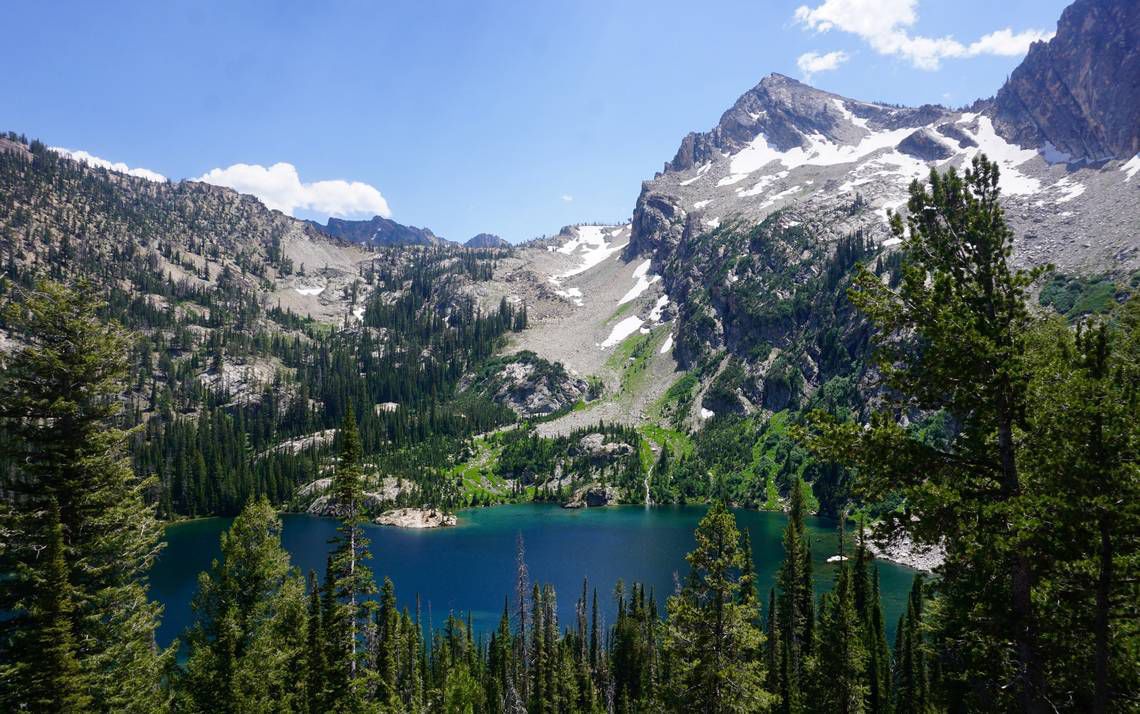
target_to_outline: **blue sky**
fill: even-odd
[[[820,0],[728,2],[624,1],[418,2],[106,2],[19,2],[7,4],[0,58],[6,77],[0,100],[0,127],[176,179],[207,175],[263,191],[266,202],[306,218],[389,210],[392,218],[460,241],[485,230],[518,242],[578,221],[621,221],[630,215],[641,185],[674,153],[685,132],[710,128],[738,96],[773,71],[802,79],[812,67],[811,84],[846,96],[905,104],[931,102],[957,106],[993,94],[1019,61],[1030,38],[1053,31],[1066,0]]]

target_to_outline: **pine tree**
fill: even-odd
[[[1037,594],[1052,606],[1039,610],[1041,641],[1051,690],[1073,707],[1096,712],[1110,711],[1140,689],[1140,674],[1133,665],[1140,635],[1128,623],[1135,620],[1140,570],[1135,544],[1140,542],[1140,480],[1136,476],[1136,447],[1140,439],[1140,333],[1140,299],[1135,297],[1116,308],[1110,320],[1088,320],[1074,332],[1060,319],[1043,323],[1034,333],[1028,354],[1033,366],[1023,461],[1032,489],[1043,494],[1049,522],[1040,541],[1049,548],[1050,558],[1039,567]]]
[[[26,663],[28,683],[27,701],[33,710],[47,712],[79,712],[87,710],[91,702],[84,676],[78,662],[72,628],[71,616],[74,608],[71,596],[71,587],[67,580],[68,570],[64,555],[63,529],[59,519],[58,508],[53,504],[48,507],[48,543],[43,555],[45,562],[36,605],[31,614],[32,630],[26,634],[35,639],[33,661]]]
[[[740,604],[740,575],[744,568],[742,548],[734,517],[720,501],[709,509],[695,531],[697,547],[686,556],[690,571],[683,588],[668,600],[668,619],[664,646],[671,673],[667,702],[675,711],[699,711],[711,713],[765,711],[773,698],[764,688],[763,662],[752,655],[762,647],[763,633],[753,624],[754,616]]]
[[[376,618],[376,640],[374,660],[379,684],[377,698],[382,707],[393,710],[397,709],[399,701],[398,680],[398,662],[399,652],[398,629],[399,622],[394,587],[392,580],[386,577],[381,588],[380,602]]]
[[[326,710],[325,706],[327,685],[326,640],[323,629],[321,597],[322,589],[314,572],[310,572],[308,582],[309,596],[307,616],[305,673],[307,708],[308,714],[317,714]]]
[[[845,560],[843,552],[843,533],[841,520],[838,551],[839,561],[835,585],[832,592],[825,595],[821,603],[818,633],[819,641],[812,664],[814,686],[810,706],[813,711],[847,714],[860,714],[865,711],[865,702],[869,688],[866,681],[866,669],[867,655],[864,630],[855,602],[852,569]]]
[[[855,608],[864,633],[864,644],[867,655],[867,682],[868,690],[866,706],[868,712],[875,714],[890,711],[889,683],[890,679],[890,658],[881,606],[878,569],[872,567],[873,558],[866,544],[866,529],[860,520],[858,538],[854,557],[851,568],[851,576]]]
[[[0,625],[15,636],[0,638],[0,657],[6,672],[28,674],[27,665],[38,657],[29,614],[36,609],[37,585],[45,580],[44,567],[59,568],[60,559],[45,560],[38,554],[53,542],[56,525],[43,515],[54,510],[63,535],[62,563],[67,568],[66,609],[85,692],[94,707],[103,711],[150,711],[163,707],[162,675],[174,654],[155,652],[154,634],[161,607],[146,598],[145,577],[159,549],[160,528],[142,493],[154,484],[135,478],[125,454],[128,434],[114,426],[127,370],[128,338],[121,328],[99,319],[102,303],[88,284],[75,291],[44,281],[5,309],[6,324],[22,346],[9,358],[0,379],[0,420],[4,433],[3,444],[12,470],[4,475],[3,488],[9,497],[0,528],[5,534],[5,548],[0,549],[0,571],[10,575],[0,593],[0,611],[15,614]],[[17,676],[0,681],[0,703],[17,710],[25,703],[26,684]]]
[[[760,613],[759,595],[757,589],[757,578],[753,556],[752,542],[749,530],[745,528],[742,532],[742,567],[739,581],[740,587],[740,604],[747,612],[751,612],[754,623],[759,623]]]
[[[353,410],[350,406],[346,411],[339,437],[341,445],[330,491],[340,518],[334,550],[330,558],[326,587],[331,609],[322,619],[323,633],[330,647],[329,668],[333,674],[330,678],[330,709],[337,711],[357,711],[363,708],[366,694],[374,685],[375,673],[370,666],[367,643],[376,603],[367,597],[377,590],[370,569],[363,563],[370,558],[368,542],[363,533],[363,493],[362,448]]]
[[[766,630],[767,638],[765,645],[765,659],[767,672],[766,689],[777,697],[777,703],[781,702],[785,688],[782,678],[784,657],[784,648],[781,636],[782,632],[782,626],[779,620],[779,608],[775,587],[770,589],[767,612]]]
[[[866,625],[866,646],[868,653],[868,680],[869,690],[867,711],[871,714],[888,714],[892,711],[891,707],[892,697],[890,689],[891,677],[891,661],[887,641],[881,603],[879,573],[876,567],[873,576],[871,598],[869,602],[869,618]]]
[[[907,610],[900,620],[895,653],[895,688],[894,711],[898,714],[925,714],[929,709],[927,670],[927,650],[923,620],[924,602],[924,579],[920,574],[915,577],[908,599]]]
[[[912,183],[906,223],[896,214],[890,228],[902,241],[903,261],[897,289],[862,267],[849,297],[876,327],[877,358],[893,408],[873,413],[869,426],[816,420],[822,437],[812,442],[818,455],[859,468],[859,495],[871,502],[902,495],[904,506],[883,524],[887,529],[906,530],[918,544],[944,544],[947,556],[939,587],[950,616],[942,624],[958,642],[949,677],[958,683],[958,696],[971,697],[975,706],[1045,711],[1047,695],[1033,595],[1037,575],[1032,550],[1038,503],[1018,462],[1017,433],[1026,427],[1027,391],[1031,373],[1026,357],[1027,336],[1035,320],[1025,304],[1025,292],[1042,271],[1020,271],[1010,264],[1012,237],[1001,208],[998,166],[979,155],[961,176],[953,167],[942,174],[932,169],[927,185]],[[936,443],[902,426],[894,416],[901,411],[944,412],[955,425],[946,443]]]
[[[780,680],[784,688],[780,694],[782,712],[799,712],[803,706],[802,690],[806,664],[811,655],[814,641],[814,593],[811,576],[812,569],[810,545],[805,525],[806,509],[804,493],[805,484],[798,477],[792,486],[788,522],[783,535],[784,557],[777,579],[779,589],[778,618],[782,627],[781,638],[783,646]]]
[[[265,498],[250,502],[221,538],[222,561],[215,560],[209,573],[202,573],[192,605],[197,618],[186,639],[190,651],[181,688],[190,706],[201,711],[252,711],[275,707],[300,710],[305,706],[303,683],[295,674],[303,666],[305,650],[295,635],[307,629],[302,575],[289,567],[288,556],[281,545],[281,522]]]

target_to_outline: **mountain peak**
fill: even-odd
[[[791,85],[795,85],[807,87],[815,90],[815,88],[789,76],[774,72],[764,77],[757,86],[760,87],[770,87]],[[817,89],[814,91],[823,91]]]
[[[1140,112],[1140,4],[1133,0],[1078,0],[1063,11],[1054,37],[1048,42],[1035,42],[1022,62],[999,91],[993,103],[994,123],[1000,134],[1023,147],[1047,150],[1056,161],[1127,159],[1140,152],[1140,123],[1135,119]]]
[[[816,88],[782,74],[772,73],[738,98],[734,105],[722,115],[716,127],[706,133],[691,133],[684,138],[673,160],[665,164],[664,173],[683,171],[741,150],[762,134],[768,145],[780,152],[810,146],[814,137],[823,137],[837,144],[857,143],[872,128],[920,127],[948,113],[944,107],[928,105],[913,108],[895,107],[851,99]]]
[[[465,247],[474,248],[504,248],[510,246],[509,242],[497,235],[489,233],[479,233],[464,243]]]

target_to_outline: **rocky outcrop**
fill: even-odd
[[[956,125],[952,123],[944,123],[937,126],[937,132],[957,143],[958,147],[964,149],[978,146],[978,143],[964,131]]]
[[[567,502],[563,504],[563,508],[573,509],[582,508],[596,508],[616,504],[619,497],[618,490],[612,486],[604,486],[597,484],[592,484],[578,489]]]
[[[374,522],[378,525],[383,525],[414,529],[422,529],[454,526],[458,523],[455,514],[449,514],[437,509],[401,508],[385,512],[376,518]]]
[[[996,129],[1005,138],[1026,148],[1045,149],[1054,161],[1126,159],[1140,153],[1140,4],[1133,0],[1078,0],[1063,11],[1054,37],[1048,42],[1035,43],[998,93],[991,108]]]
[[[925,161],[935,161],[949,158],[952,154],[951,150],[941,141],[935,137],[933,133],[921,128],[910,134],[899,143],[897,147],[900,152]]]
[[[470,388],[485,395],[493,401],[508,407],[522,418],[545,416],[568,408],[588,396],[588,384],[585,380],[571,374],[559,363],[550,363],[528,350],[491,361],[473,379]]]
[[[887,540],[868,539],[867,544],[868,549],[877,558],[923,571],[932,571],[945,561],[945,550],[940,546],[921,546],[916,544],[908,537],[904,535],[899,535]]]
[[[258,456],[260,459],[270,453],[284,453],[294,455],[309,449],[324,447],[332,443],[338,429],[326,429],[282,442]],[[319,479],[298,489],[297,495],[303,496],[322,491],[328,487],[330,479]]]
[[[264,393],[265,386],[271,384],[282,367],[278,359],[270,358],[242,357],[244,358],[226,358],[210,369],[198,375],[198,381],[202,386],[218,395],[227,397],[230,404],[246,405],[259,403]]]
[[[618,458],[631,455],[635,451],[633,446],[624,442],[607,442],[605,436],[600,433],[591,433],[584,436],[579,440],[578,451],[593,461],[601,463],[608,463]]]
[[[464,247],[475,248],[505,248],[510,247],[510,243],[504,239],[497,235],[488,233],[479,233],[464,243]]]
[[[316,497],[305,511],[311,515],[329,517],[344,517],[347,513],[346,509],[332,496],[326,494]],[[384,498],[383,494],[372,492],[365,492],[360,505],[365,512],[378,510],[390,501]]]

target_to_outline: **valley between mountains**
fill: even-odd
[[[1031,291],[1035,308],[1077,321],[1107,312],[1140,288],[1140,89],[1119,77],[1139,76],[1136,4],[1081,1],[1064,12],[1053,40],[1036,44],[997,95],[960,108],[893,106],[830,94],[781,75],[769,75],[742,95],[711,130],[687,135],[659,173],[645,181],[629,221],[616,225],[574,225],[516,246],[486,232],[462,244],[389,220],[305,222],[269,209],[252,196],[193,181],[154,181],[91,165],[16,132],[0,138],[0,252],[6,294],[30,290],[37,278],[84,282],[108,302],[103,312],[135,333],[123,426],[137,427],[131,458],[137,474],[157,477],[153,496],[166,519],[233,513],[251,496],[264,494],[282,508],[334,515],[327,492],[339,425],[347,408],[357,410],[366,457],[366,503],[373,516],[409,526],[443,525],[457,508],[529,500],[584,506],[704,502],[715,493],[748,508],[782,509],[798,478],[810,484],[810,509],[829,516],[856,511],[873,522],[899,505],[854,499],[850,472],[812,456],[792,435],[811,410],[865,420],[884,390],[871,354],[872,329],[846,298],[858,265],[868,266],[886,285],[897,286],[902,256],[889,217],[906,209],[909,185],[983,155],[996,162],[1017,266],[1049,268]],[[952,428],[940,415],[914,411],[898,417],[934,438]],[[897,545],[892,557],[927,567],[934,562]],[[0,349],[12,351],[20,342],[0,328]]]

